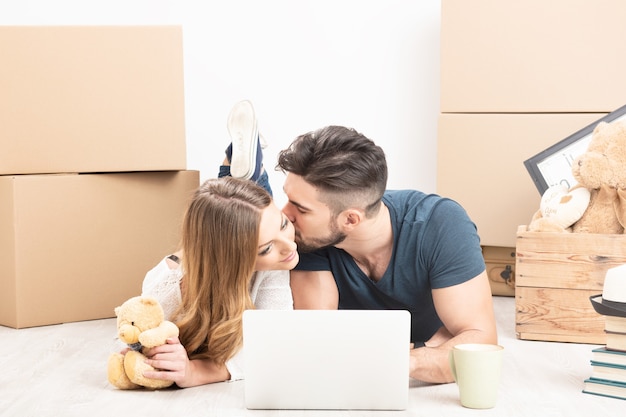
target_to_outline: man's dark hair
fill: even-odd
[[[296,138],[288,148],[280,152],[278,158],[277,169],[300,176],[308,183],[320,190],[320,198],[337,214],[350,207],[363,209],[368,217],[378,211],[381,199],[386,187],[388,173],[384,151],[371,140],[354,129],[340,126],[329,126],[304,134]]]

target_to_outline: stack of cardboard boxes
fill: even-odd
[[[541,1],[443,0],[441,20],[441,112],[439,121],[437,190],[440,194],[454,198],[464,206],[477,225],[484,249],[502,248],[503,257],[516,252],[518,226],[527,224],[538,209],[541,196],[524,166],[524,161],[626,104],[626,83],[622,82],[626,69],[626,55],[620,53],[626,33],[626,3],[619,0],[600,0],[593,2],[572,2],[567,0]],[[515,268],[515,294],[517,305],[518,333],[538,338],[538,333],[524,330],[532,321],[545,323],[545,311],[555,308],[570,315],[553,320],[554,327],[546,331],[544,339],[554,340],[554,334],[580,334],[586,332],[572,327],[596,315],[582,292],[575,300],[565,297],[552,306],[536,292],[548,288],[560,288],[569,281],[569,287],[595,291],[601,290],[602,283],[594,279],[564,279],[554,283],[545,275],[542,289],[534,287],[537,281],[526,283],[518,250],[512,263]]]
[[[177,245],[182,217],[190,195],[199,183],[199,172],[187,170],[184,121],[182,30],[177,26],[5,27],[0,27],[0,215],[0,324],[17,328],[110,317],[114,316],[113,308],[132,296],[140,294],[144,274]]]

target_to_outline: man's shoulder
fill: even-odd
[[[386,206],[396,208],[401,208],[403,207],[408,209],[416,207],[425,208],[429,207],[431,208],[435,206],[439,203],[448,200],[436,194],[428,194],[421,191],[408,189],[406,190],[387,190],[383,196],[383,201]]]

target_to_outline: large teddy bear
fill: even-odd
[[[572,174],[578,183],[569,190],[553,186],[543,194],[539,212],[534,215],[528,228],[531,231],[569,231],[577,233],[623,234],[626,226],[626,122],[615,121],[610,123],[600,122],[593,131],[591,140],[586,151],[575,159],[572,164]]]
[[[144,362],[146,358],[142,352],[146,348],[156,347],[165,344],[167,339],[171,337],[178,337],[179,329],[174,323],[164,320],[164,311],[156,299],[149,297],[138,296],[129,299],[120,306],[115,308],[115,313],[117,317],[117,326],[118,338],[128,345],[129,350],[125,354],[119,353],[114,353],[110,355],[108,362],[107,376],[110,383],[120,389],[135,389],[143,387],[151,389],[158,389],[170,386],[174,383],[169,381],[150,379],[143,376],[143,371],[154,370],[154,368]]]

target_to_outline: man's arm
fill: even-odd
[[[290,273],[290,283],[293,296],[294,309],[338,309],[338,290],[331,271],[300,271],[292,270]]]
[[[497,333],[493,308],[491,291],[486,271],[476,277],[464,283],[450,287],[433,290],[433,299],[436,310],[444,325],[423,347],[411,350],[410,365],[410,376],[421,381],[436,383],[454,382],[449,363],[449,353],[454,345],[464,343],[497,343]]]

